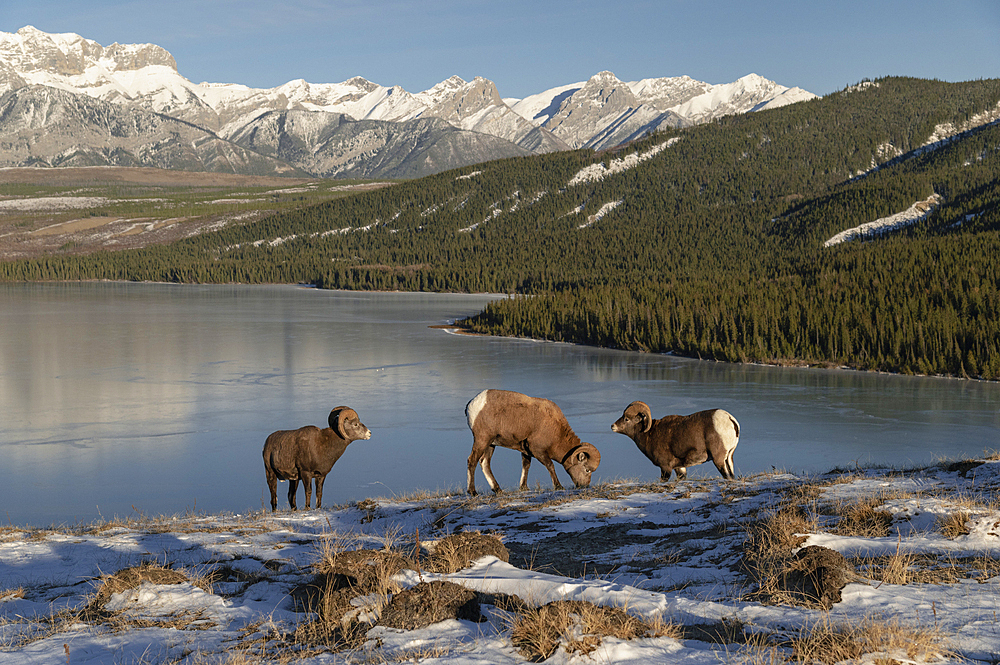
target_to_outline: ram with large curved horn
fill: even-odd
[[[650,407],[642,401],[634,401],[626,407],[622,415],[611,427],[612,431],[623,434],[631,438],[643,454],[661,470],[661,479],[664,483],[670,479],[671,472],[675,472],[678,481],[686,479],[687,467],[711,460],[725,479],[734,479],[733,454],[739,441],[740,426],[737,420],[727,411],[720,409],[705,410],[687,416],[671,415],[653,420]]]
[[[277,431],[268,436],[262,452],[272,511],[277,510],[277,484],[279,480],[289,482],[288,501],[291,510],[296,510],[296,492],[299,479],[303,482],[305,493],[305,509],[310,509],[313,478],[316,486],[316,508],[320,509],[325,478],[331,469],[352,441],[370,439],[372,433],[360,420],[356,411],[346,406],[338,406],[332,410],[328,418],[329,427],[322,429],[310,425],[299,429]]]

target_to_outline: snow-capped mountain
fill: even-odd
[[[193,83],[180,74],[172,54],[153,44],[103,46],[73,33],[49,34],[29,26],[12,33],[0,33],[0,96],[18,95],[32,86],[44,86],[118,105],[163,115],[195,125],[220,138],[238,143],[255,134],[250,128],[268,113],[296,112],[294,127],[306,126],[301,113],[325,114],[313,124],[330,126],[330,114],[347,116],[350,120],[401,123],[436,118],[461,131],[490,136],[489,140],[448,135],[449,145],[469,147],[468,159],[482,159],[491,150],[498,150],[497,157],[528,152],[540,153],[579,147],[607,148],[662,126],[682,126],[707,121],[719,115],[757,110],[814,97],[810,93],[782,86],[752,74],[731,84],[713,85],[683,77],[648,79],[627,84],[608,72],[601,72],[585,82],[556,88],[519,100],[503,100],[493,82],[477,76],[470,83],[454,75],[425,92],[411,93],[398,86],[385,87],[357,76],[341,83],[310,83],[300,79],[266,90],[233,83]],[[313,165],[320,146],[306,144],[296,153],[310,153]],[[451,168],[467,158],[460,154],[448,161]],[[515,145],[519,150],[503,147],[505,141]],[[297,168],[305,168],[304,162],[291,162]]]
[[[572,147],[606,148],[627,141],[664,126],[679,127],[707,122],[722,116],[771,108],[817,97],[799,88],[788,88],[752,73],[730,84],[714,85],[697,81],[686,76],[648,79],[632,82],[623,82],[606,70],[583,82],[559,87],[519,100],[506,100],[515,111],[538,126],[548,129]]]
[[[498,137],[459,129],[439,118],[430,117],[394,122],[375,120],[355,120],[344,114],[302,110],[266,111],[232,134],[230,140],[257,153],[292,164],[317,177],[346,177],[362,179],[387,178],[413,178],[469,164],[502,158],[528,155],[528,151]]]
[[[268,175],[308,176],[305,172],[285,162],[222,139],[210,132],[189,123],[133,106],[118,104],[47,86],[29,85],[0,97],[0,166],[138,166],[195,171],[213,171]]]

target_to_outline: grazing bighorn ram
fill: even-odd
[[[532,458],[539,460],[549,472],[555,489],[563,489],[556,475],[553,460],[562,465],[577,487],[586,487],[590,484],[592,472],[600,465],[600,453],[594,445],[581,441],[571,428],[559,407],[547,399],[537,398],[510,391],[490,389],[481,392],[466,405],[466,412],[469,426],[475,439],[468,461],[468,493],[475,496],[475,465],[479,463],[493,492],[500,492],[500,487],[490,468],[490,461],[496,445],[519,451],[523,460],[519,488],[526,491],[528,471]]]
[[[305,491],[305,510],[310,508],[313,478],[316,486],[316,508],[320,509],[325,477],[353,440],[370,439],[372,433],[360,420],[355,410],[345,406],[338,406],[332,410],[328,418],[329,428],[321,429],[314,426],[307,426],[294,430],[276,431],[267,437],[262,453],[271,502],[272,512],[277,509],[277,481],[289,481],[288,500],[291,510],[296,510],[296,494],[298,481],[302,480]]]
[[[675,470],[678,481],[686,479],[687,467],[711,460],[725,479],[735,479],[732,457],[739,440],[740,426],[736,419],[729,413],[721,409],[704,410],[687,416],[671,415],[654,420],[649,406],[642,401],[634,401],[625,409],[623,414],[611,427],[612,431],[626,435],[634,441],[641,452],[661,470],[661,481],[667,482]]]

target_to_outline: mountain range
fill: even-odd
[[[623,82],[610,72],[600,72],[586,81],[557,87],[520,99],[502,98],[493,82],[479,76],[468,82],[454,76],[423,92],[411,93],[398,86],[385,87],[357,76],[341,83],[315,84],[296,79],[276,88],[260,89],[232,83],[193,83],[179,73],[173,55],[154,44],[102,45],[72,33],[49,34],[28,26],[13,33],[0,32],[0,167],[116,165],[244,173],[353,178],[411,178],[493,159],[584,148],[603,149],[631,141],[657,129],[701,124],[723,116],[766,109],[812,99],[816,95],[750,74],[730,84],[713,85],[682,76]]]

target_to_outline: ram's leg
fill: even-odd
[[[305,491],[305,504],[304,509],[308,511],[311,507],[312,491],[312,484],[313,478],[312,474],[302,472],[301,477]]]
[[[549,472],[552,480],[554,488],[558,490],[562,490],[563,488],[556,474],[554,466],[552,460],[548,458],[540,459],[540,460]]]
[[[316,493],[316,508],[319,509],[321,505],[323,490],[323,486],[325,479],[325,474],[323,475],[315,475]]]
[[[734,449],[728,452],[725,462],[726,474],[723,475],[730,480],[734,480],[735,476],[733,458]]]
[[[491,459],[495,450],[495,446],[488,446],[480,462],[481,467],[488,483],[494,493],[499,493],[501,488],[491,469]]]
[[[733,480],[735,477],[733,470],[732,462],[731,458],[727,457],[720,462],[715,464],[723,478],[727,480]]]
[[[293,511],[297,510],[296,501],[296,496],[298,485],[298,478],[288,479],[289,484],[288,497],[288,502],[291,510]]]
[[[473,437],[474,441],[471,453],[468,459],[468,482],[467,491],[469,495],[476,495],[477,493],[475,486],[475,471],[476,465],[480,463],[490,446],[490,441]]]
[[[268,488],[269,489],[272,512],[276,511],[277,505],[277,482],[278,482],[276,474],[270,467],[266,467],[266,476]]]
[[[532,459],[530,455],[522,452],[521,454],[522,464],[522,468],[519,485],[519,490],[524,491],[528,489],[528,484],[527,482],[529,469]]]

